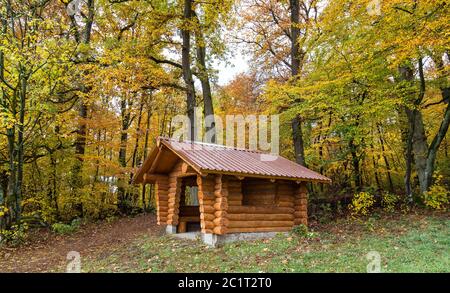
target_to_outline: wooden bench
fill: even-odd
[[[187,231],[187,223],[190,222],[195,222],[199,223],[200,221],[200,213],[199,206],[180,206],[179,215],[178,233],[183,233]]]
[[[190,222],[200,222],[200,220],[199,216],[181,216],[179,219],[178,229],[178,233],[185,233],[187,230],[187,223]]]

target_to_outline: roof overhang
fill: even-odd
[[[241,178],[247,177],[252,178],[257,178],[273,180],[288,180],[298,182],[307,182],[331,183],[331,179],[324,176],[321,176],[326,179],[312,178],[307,178],[288,176],[277,176],[266,174],[239,172],[228,171],[208,169],[197,165],[186,155],[182,152],[180,152],[166,139],[158,138],[155,146],[146,159],[133,178],[132,182],[135,184],[146,183],[155,183],[159,176],[163,176],[167,175],[178,160],[181,159],[190,170],[186,175],[193,175],[197,174],[201,176],[205,176],[209,174],[220,174],[234,176]]]

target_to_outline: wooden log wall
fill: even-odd
[[[278,185],[276,189],[277,191],[275,199],[276,206],[281,207],[286,207],[293,208],[294,206],[294,188],[296,187],[294,182],[284,181],[278,181],[274,184]]]
[[[157,224],[166,224],[167,222],[168,208],[168,199],[169,181],[169,177],[167,176],[160,176],[157,180],[155,185],[155,189],[157,214]]]
[[[215,197],[214,193],[215,185],[215,180],[214,176],[207,176],[205,177],[197,176],[198,194],[200,214],[200,224],[202,233],[213,233],[214,226],[215,212],[214,203],[215,205]]]
[[[222,235],[227,233],[252,232],[289,231],[294,225],[303,224],[307,225],[307,194],[306,183],[297,184],[291,181],[278,180],[274,182],[262,179],[254,179],[240,180],[234,176],[218,175],[197,176],[200,217],[200,224],[202,233],[211,233]],[[158,183],[157,195],[158,199],[158,221],[162,223],[166,221],[169,225],[177,225],[179,221],[181,188],[182,179],[178,177],[182,172],[181,161],[175,167],[165,180],[161,179]],[[167,198],[167,204],[163,199]],[[167,189],[167,194],[163,191]]]
[[[242,193],[245,195],[243,199],[243,205],[266,206],[271,206],[275,205],[276,185],[268,180],[255,179],[249,178],[243,179],[242,188]]]
[[[227,233],[227,229],[229,221],[227,217],[228,203],[228,181],[225,176],[220,175],[216,175],[215,178],[214,194],[215,198],[215,202],[213,206],[215,210],[214,215],[215,217],[213,221],[214,225],[213,232],[215,234],[222,235]]]
[[[228,188],[228,205],[229,207],[236,206],[242,206],[243,197],[242,192],[242,181],[233,176],[226,176]]]
[[[274,206],[272,207],[252,206],[242,206],[238,207],[229,207],[228,214],[229,223],[227,233],[248,232],[259,232],[282,231],[289,231],[294,226],[294,208],[286,207],[278,207]]]
[[[181,190],[181,184],[182,178],[178,177],[182,172],[182,161],[179,161],[172,170],[169,174],[168,179],[169,184],[168,185],[168,207],[167,224],[175,226],[178,225],[179,213],[179,209]]]
[[[307,225],[307,187],[306,182],[300,182],[302,183],[298,184],[294,192],[294,210],[295,208],[294,214],[295,218],[294,221],[294,225],[297,225],[302,224]]]
[[[295,210],[294,205],[294,190],[296,186],[295,182],[278,180],[272,183],[270,180],[254,179],[248,179],[239,183],[244,191],[240,193],[240,205],[238,200],[232,205],[231,195],[233,190],[234,196],[238,196],[239,185],[229,179],[229,206],[227,211],[228,225],[227,233],[252,232],[290,231],[294,225],[295,216],[294,215]]]

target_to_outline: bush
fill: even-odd
[[[387,192],[382,192],[381,197],[381,204],[382,206],[384,211],[388,212],[392,212],[394,211],[396,206],[399,201],[399,199],[398,195]]]
[[[353,200],[352,198],[352,203],[348,206],[352,216],[355,217],[368,215],[371,207],[372,207],[375,202],[374,196],[371,194],[367,192],[361,192],[359,193],[354,195]]]
[[[0,244],[7,243],[14,246],[18,245],[22,243],[23,243],[26,238],[27,234],[28,226],[27,224],[22,224],[20,225],[16,224],[12,226],[11,227],[11,228],[7,230],[0,230]]]
[[[1,217],[5,216],[8,211],[8,208],[6,206],[2,205],[0,205],[0,217]]]
[[[69,234],[74,232],[78,229],[81,224],[81,219],[80,219],[76,218],[78,219],[74,219],[71,224],[57,223],[53,224],[51,227],[53,231],[59,234]]]
[[[292,233],[298,236],[305,237],[308,235],[308,229],[306,225],[302,224],[293,226]]]
[[[333,220],[333,210],[330,203],[324,203],[319,205],[319,215],[318,213],[319,218],[319,222],[325,224],[323,223],[327,223]]]
[[[442,182],[442,175],[439,175],[435,177],[435,184],[430,187],[429,191],[425,192],[423,196],[424,196],[424,201],[425,205],[431,208],[439,210],[443,209],[445,210],[446,209],[449,202],[449,192],[446,188],[441,182]]]

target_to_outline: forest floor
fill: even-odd
[[[107,221],[96,223],[83,224],[80,229],[73,233],[68,235],[60,235],[53,232],[48,229],[40,229],[31,232],[26,242],[22,245],[18,247],[0,247],[0,272],[65,272],[68,263],[67,254],[71,251],[75,251],[80,253],[82,261],[89,259],[101,259],[109,255],[116,250],[125,251],[128,245],[143,235],[151,237],[157,237],[163,234],[163,230],[156,223],[155,215],[150,214],[132,217],[119,218],[109,222]]]
[[[124,218],[108,223],[87,224],[74,234],[63,236],[46,231],[41,231],[32,236],[26,245],[14,248],[0,248],[0,271],[15,272],[64,272],[68,262],[65,257],[69,251],[78,251],[81,256],[82,272],[365,272],[371,260],[366,257],[369,252],[374,251],[380,255],[382,272],[450,272],[450,218],[448,213],[432,213],[419,210],[406,215],[379,213],[366,220],[341,219],[325,224],[312,224],[308,236],[288,235],[280,234],[273,239],[230,243],[220,248],[213,249],[204,245],[199,241],[177,239],[169,236],[163,236],[163,229],[156,225],[154,215],[142,215],[132,218]]]

